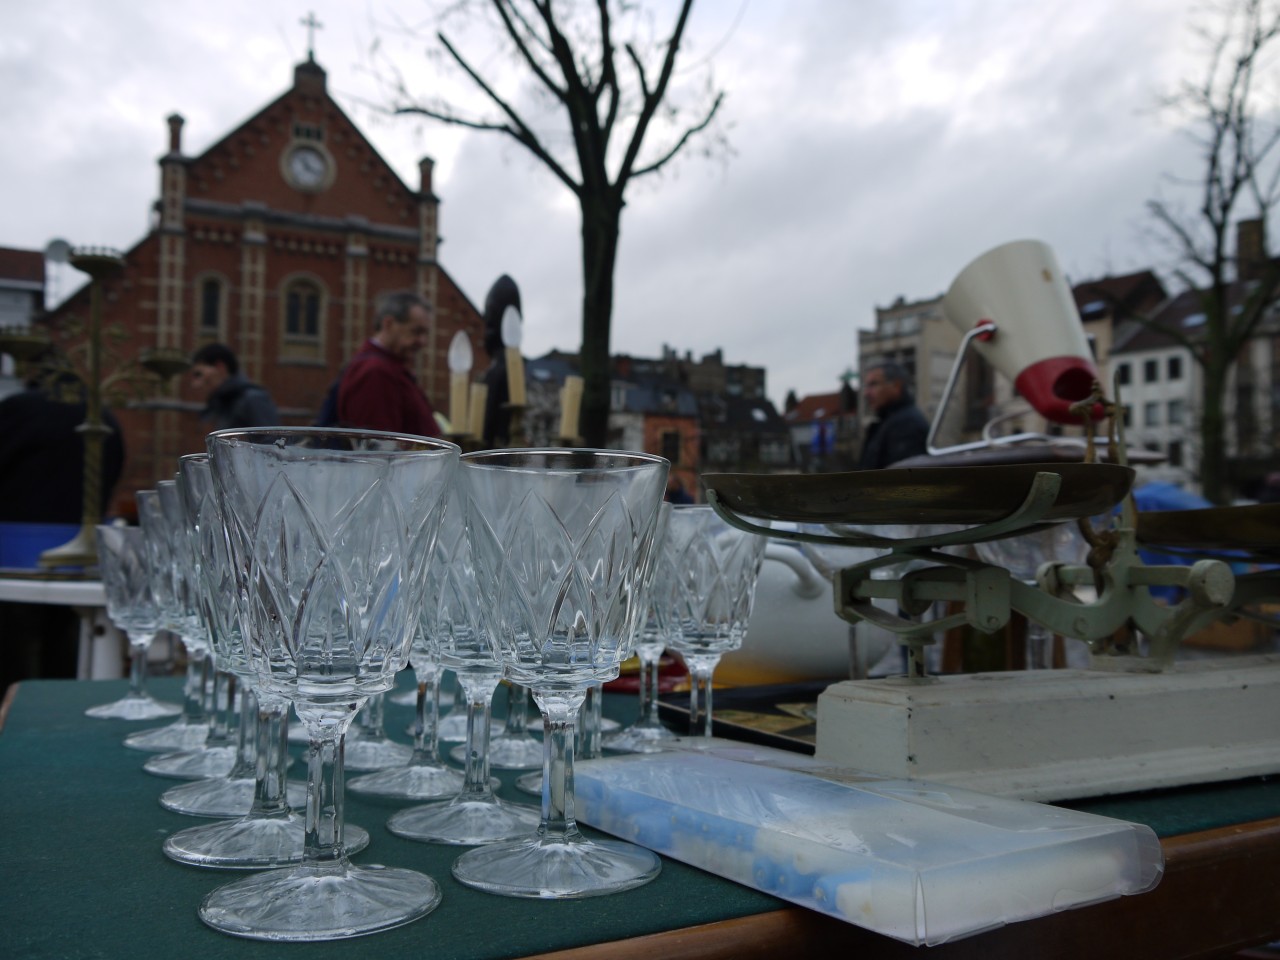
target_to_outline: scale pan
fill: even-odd
[[[785,475],[707,474],[701,479],[706,490],[714,490],[720,502],[735,512],[752,517],[799,523],[890,524],[983,524],[999,521],[1022,505],[1038,472],[1051,472],[1062,476],[1062,485],[1053,507],[1041,522],[1059,522],[1107,513],[1129,492],[1134,474],[1131,468],[1114,464],[1060,462],[980,466],[894,468],[831,474]]]
[[[1248,556],[1272,562],[1280,559],[1280,503],[1196,509],[1142,512],[1138,514],[1136,538],[1141,545],[1199,552],[1241,551]]]

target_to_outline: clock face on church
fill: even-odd
[[[299,145],[291,148],[284,158],[284,171],[291,184],[300,189],[314,191],[322,189],[328,185],[332,171],[331,162],[326,153],[314,146],[308,145]]]

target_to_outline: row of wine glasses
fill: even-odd
[[[172,858],[208,866],[279,867],[214,889],[199,907],[203,921],[230,934],[269,940],[323,940],[374,932],[418,919],[440,902],[439,884],[417,871],[355,865],[348,856],[369,840],[344,818],[344,737],[357,711],[390,690],[397,672],[411,662],[419,677],[419,700],[445,666],[457,673],[468,710],[463,781],[427,794],[382,794],[412,799],[440,798],[396,813],[387,826],[402,837],[473,846],[452,865],[455,879],[484,891],[518,897],[573,898],[629,889],[656,877],[661,864],[653,853],[620,841],[588,839],[576,826],[572,795],[575,722],[589,686],[612,679],[648,619],[674,649],[687,642],[692,669],[740,642],[751,600],[726,587],[726,578],[759,569],[760,551],[734,549],[726,532],[711,534],[705,520],[678,535],[684,510],[714,517],[707,508],[659,508],[668,464],[645,454],[573,450],[460,452],[445,442],[373,432],[276,428],[212,433],[207,454],[184,458],[179,476],[200,611],[215,661],[238,678],[244,698],[253,705],[258,756],[252,796],[227,820],[178,832],[164,844]],[[527,686],[543,714],[541,810],[505,803],[492,793],[488,754],[491,698],[504,675],[517,693]],[[306,817],[295,816],[285,792],[286,712],[290,703],[307,731]],[[665,570],[681,551],[719,570],[706,586]],[[358,779],[386,788],[391,776],[421,779],[424,763],[411,761]],[[665,589],[666,630],[647,599]],[[709,693],[710,667],[694,695]]]

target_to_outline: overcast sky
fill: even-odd
[[[732,151],[707,160],[693,150],[662,174],[633,182],[623,220],[612,350],[656,356],[664,344],[698,355],[722,347],[726,362],[766,366],[770,398],[834,390],[842,371],[856,364],[856,329],[871,326],[875,306],[939,295],[968,260],[1000,242],[1033,236],[1051,244],[1073,282],[1167,263],[1148,235],[1147,199],[1175,195],[1166,177],[1197,174],[1196,151],[1156,104],[1182,78],[1198,78],[1204,61],[1190,30],[1191,6],[1184,0],[856,0],[698,0],[677,85],[696,93],[708,75],[727,94],[718,128]],[[478,307],[498,274],[511,273],[523,290],[527,355],[579,347],[581,289],[577,209],[569,191],[505,137],[379,114],[370,105],[386,101],[368,55],[374,38],[418,94],[465,93],[393,20],[426,21],[426,4],[380,0],[223,0],[216,4],[47,0],[8,4],[0,37],[0,246],[41,248],[52,238],[126,248],[144,236],[172,111],[185,115],[184,151],[197,155],[290,86],[293,65],[306,56],[307,32],[298,21],[313,9],[323,25],[314,42],[332,94],[412,188],[420,155],[434,156],[441,207],[442,263]],[[457,34],[465,50],[503,83],[505,63],[475,30]],[[526,105],[527,95],[509,85],[503,92]]]

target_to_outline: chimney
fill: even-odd
[[[181,155],[181,133],[185,120],[178,112],[170,115],[167,119],[169,130],[169,153],[172,155]]]
[[[1260,279],[1268,259],[1265,232],[1265,221],[1261,218],[1238,221],[1236,241],[1236,272],[1238,280],[1247,282]]]
[[[425,196],[430,196],[432,193],[432,184],[434,161],[430,156],[423,156],[419,162],[420,178],[420,193]]]

